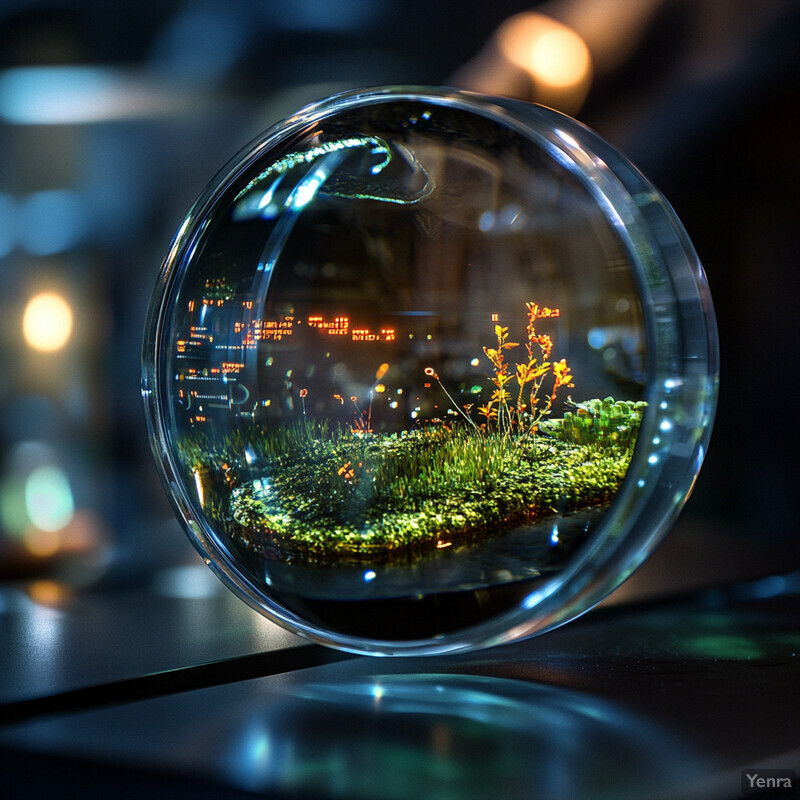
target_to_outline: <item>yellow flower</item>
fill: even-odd
[[[492,401],[505,402],[511,397],[508,391],[501,387],[497,389],[492,393],[491,398]]]
[[[534,379],[532,371],[533,363],[529,361],[529,364],[517,364],[516,367],[517,373],[516,377],[520,387]]]

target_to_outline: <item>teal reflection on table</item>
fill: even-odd
[[[380,798],[430,797],[459,800],[474,797],[616,798],[669,797],[689,786],[700,773],[698,760],[667,732],[652,723],[608,702],[570,690],[490,677],[440,674],[364,676],[296,687],[284,703],[237,716],[237,729],[224,731],[220,759],[228,781],[251,792],[281,791],[319,797]]]

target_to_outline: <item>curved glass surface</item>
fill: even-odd
[[[444,90],[391,88],[344,94],[307,108],[269,131],[232,161],[197,201],[173,243],[154,294],[145,338],[143,388],[154,449],[168,492],[195,545],[226,584],[261,612],[312,639],[360,653],[428,653],[488,646],[546,630],[583,612],[623,582],[664,532],[686,498],[702,461],[716,394],[717,358],[713,312],[701,268],[683,229],[659,193],[622,157],[586,128],[555,112],[527,104]]]

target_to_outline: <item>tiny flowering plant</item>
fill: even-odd
[[[509,341],[508,327],[495,324],[496,347],[482,349],[492,365],[494,374],[490,377],[494,388],[488,402],[478,408],[478,412],[485,418],[487,427],[492,426],[509,435],[513,432],[535,435],[541,421],[551,414],[559,389],[574,387],[573,376],[565,359],[550,361],[554,343],[550,336],[537,332],[537,322],[542,319],[559,317],[561,312],[556,308],[542,307],[533,302],[526,303],[527,317],[525,356],[521,362],[515,362],[512,373],[505,352],[521,346],[518,342]]]

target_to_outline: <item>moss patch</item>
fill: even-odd
[[[250,548],[268,555],[317,563],[400,560],[453,545],[469,543],[551,515],[603,504],[613,499],[628,469],[632,448],[570,443],[551,436],[519,436],[475,430],[467,426],[454,428],[432,427],[399,435],[354,432],[309,422],[285,427],[249,429],[215,442],[194,438],[183,442],[181,455],[203,487],[203,507]]]

